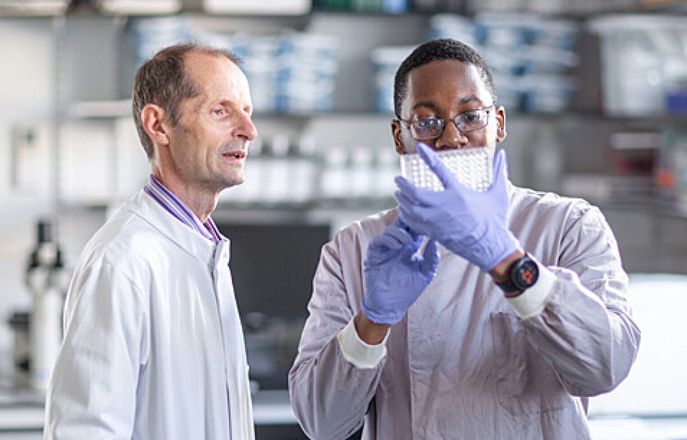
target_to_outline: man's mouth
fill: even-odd
[[[224,153],[223,152],[223,156],[232,157],[236,159],[245,159],[247,155],[245,151],[241,150],[234,150]]]

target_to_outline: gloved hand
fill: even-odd
[[[393,224],[388,226],[384,232],[370,243],[364,263],[364,285],[365,291],[362,302],[362,311],[371,322],[392,325],[398,323],[435,276],[439,261],[438,249],[435,240],[428,241],[421,258],[412,259],[413,254],[418,250],[423,239],[398,220]]]
[[[486,192],[479,192],[466,187],[458,181],[430,148],[420,142],[417,147],[418,153],[443,184],[444,190],[439,192],[418,188],[401,176],[397,176],[395,181],[398,187],[396,195],[400,210],[400,219],[413,230],[436,240],[454,253],[479,266],[482,271],[488,272],[509,255],[520,248],[519,243],[507,227],[509,200],[507,189],[507,169],[505,153],[502,149],[496,154],[494,162],[494,178],[491,186]]]

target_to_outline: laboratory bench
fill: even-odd
[[[43,394],[27,389],[6,387],[0,390],[0,440],[37,440],[42,439],[42,430],[44,418]],[[256,440],[298,440],[307,439],[298,426],[294,415],[290,407],[287,390],[271,390],[267,391],[260,391],[253,395],[253,409],[256,428]]]

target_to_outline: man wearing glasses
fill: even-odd
[[[390,124],[398,154],[419,153],[443,184],[444,191],[434,192],[417,188],[401,177],[396,178],[398,208],[376,214],[341,230],[322,250],[307,320],[289,380],[292,405],[302,427],[312,439],[344,439],[364,425],[362,439],[589,439],[586,415],[588,397],[612,390],[626,377],[635,358],[641,336],[626,301],[627,280],[613,235],[599,210],[585,202],[515,187],[507,179],[505,153],[495,147],[506,138],[506,110],[497,104],[491,72],[476,51],[455,40],[434,40],[417,47],[401,64],[395,78],[394,101],[397,118]],[[487,192],[477,192],[465,187],[442,165],[433,152],[467,147],[486,148],[494,158],[494,180]],[[415,258],[424,237],[430,238],[419,257]]]

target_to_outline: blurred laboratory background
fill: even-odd
[[[245,332],[253,389],[258,440],[303,438],[286,400],[286,374],[295,354],[320,248],[337,229],[367,214],[393,206],[394,176],[400,171],[390,132],[394,70],[415,45],[434,37],[454,37],[475,46],[494,70],[499,104],[506,106],[510,176],[519,185],[585,198],[601,207],[618,239],[625,267],[631,276],[630,298],[644,335],[638,361],[628,380],[611,394],[591,399],[590,416],[595,439],[687,439],[687,273],[687,0],[133,0],[0,0],[0,279],[4,280],[0,295],[0,439],[39,439],[42,422],[42,395],[61,336],[61,306],[71,270],[85,242],[119,204],[146,181],[149,168],[132,123],[129,98],[134,69],[161,47],[189,39],[233,50],[243,58],[252,93],[259,136],[251,147],[244,186],[225,191],[214,217],[221,230],[232,239],[232,268]]]

